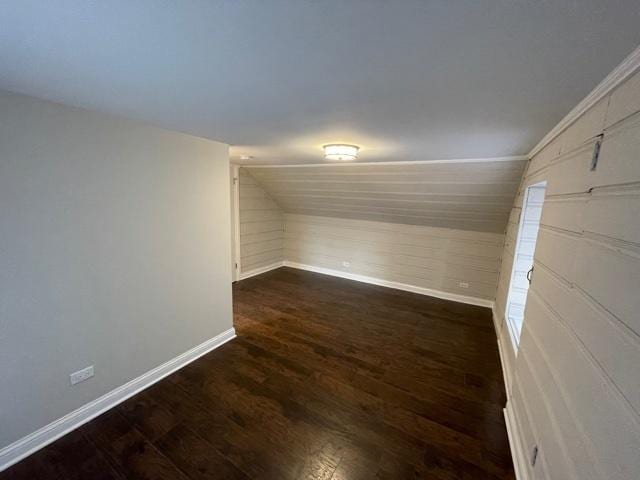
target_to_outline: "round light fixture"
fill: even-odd
[[[357,158],[359,147],[354,145],[342,144],[330,144],[323,147],[326,160],[354,160]]]

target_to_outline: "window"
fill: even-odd
[[[522,211],[520,216],[511,277],[505,315],[512,340],[516,351],[519,343],[524,317],[525,306],[529,287],[533,273],[534,255],[546,189],[546,182],[541,182],[530,186],[526,189]]]

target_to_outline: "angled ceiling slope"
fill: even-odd
[[[313,166],[245,167],[286,213],[290,213],[378,221],[405,224],[490,232],[504,232],[526,161],[520,159],[507,161],[402,164],[396,165],[385,164],[381,165],[344,164]]]

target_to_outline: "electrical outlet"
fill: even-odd
[[[350,266],[350,262],[348,261],[344,261],[343,260],[342,265],[345,268],[349,268]]]
[[[94,376],[94,366],[92,365],[76,372],[70,374],[70,382],[72,386],[76,384],[84,381]]]
[[[462,288],[467,288],[469,287],[469,283],[467,282],[459,282],[459,287]]]

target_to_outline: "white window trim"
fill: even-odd
[[[546,189],[547,183],[546,179],[529,184],[524,188],[525,194],[522,205],[520,215],[513,253],[513,262],[508,290],[507,299],[505,306],[504,316],[514,352],[517,355],[525,319],[523,314],[522,324],[520,327],[520,334],[518,335],[512,319],[508,314],[511,303],[512,287],[516,271],[518,250],[521,240],[524,225],[525,213],[528,203],[529,193],[531,188],[544,186]],[[526,310],[526,299],[525,301],[525,312]],[[537,235],[536,237],[536,245],[537,243]]]

